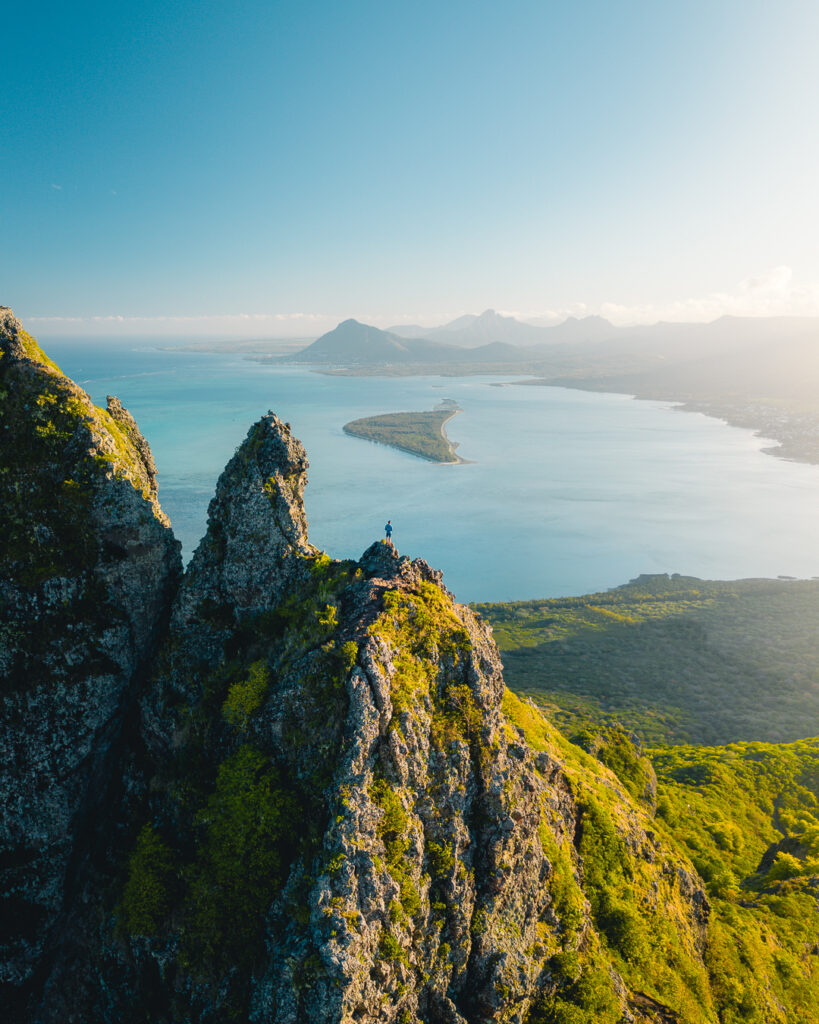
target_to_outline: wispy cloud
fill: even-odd
[[[796,282],[791,267],[780,265],[765,270],[739,282],[733,289],[678,301],[665,305],[628,306],[615,303],[603,303],[600,313],[617,323],[651,323],[661,320],[675,322],[693,321],[708,322],[725,315],[749,317],[766,316],[819,316],[819,288],[816,284]]]
[[[51,189],[54,190],[58,191],[62,191],[63,186],[60,184],[52,183],[51,185]]]
[[[652,324],[659,321],[674,322],[709,322],[726,315],[747,317],[768,316],[819,316],[819,284],[798,282],[792,269],[784,264],[769,268],[740,281],[731,289],[664,303],[629,304],[612,301],[605,301],[596,306],[581,302],[532,311],[511,311],[507,314],[532,322],[545,323],[560,323],[569,316],[582,317],[594,314],[600,315],[619,325]]]
[[[463,311],[426,314],[410,313],[380,313],[364,310],[348,310],[331,313],[303,312],[272,313],[178,314],[144,315],[118,314],[102,314],[83,316],[51,315],[37,314],[25,317],[26,321],[39,329],[58,335],[96,335],[219,336],[226,338],[315,337],[332,329],[340,322],[351,317],[366,323],[384,328],[401,323],[418,323],[425,326],[436,326],[460,316]]]

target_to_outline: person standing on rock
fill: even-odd
[[[386,542],[388,545],[392,546],[392,529],[391,522],[392,521],[388,520],[385,526]]]

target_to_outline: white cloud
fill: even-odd
[[[360,310],[335,313],[296,312],[280,313],[239,313],[196,315],[134,315],[112,314],[86,316],[40,315],[26,316],[24,320],[41,330],[56,335],[89,336],[99,335],[144,336],[219,336],[226,338],[316,337],[332,329],[340,322],[351,317],[383,328],[396,324],[414,322],[434,327],[455,318],[461,313],[446,313],[423,316],[416,314],[378,314]]]
[[[742,317],[777,316],[819,316],[819,285],[798,283],[791,268],[783,264],[762,271],[738,282],[733,289],[664,303],[629,304],[607,301],[594,308],[582,303],[578,303],[533,314],[518,314],[521,318],[537,322],[556,322],[570,316],[583,316],[596,313],[619,325],[652,324],[659,321],[674,322],[709,322],[726,315]]]
[[[62,185],[53,183],[51,185],[51,189],[59,191],[63,190],[62,189]]]
[[[769,294],[788,294],[791,289],[793,273],[790,267],[784,265],[771,268],[757,275],[740,282],[739,291],[744,293]]]

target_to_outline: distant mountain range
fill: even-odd
[[[434,329],[400,327],[387,331],[349,319],[299,352],[285,356],[249,356],[263,362],[298,362],[323,365],[331,372],[355,375],[384,375],[501,373],[522,378],[519,383],[552,385],[627,394],[642,398],[672,401],[757,432],[780,443],[772,452],[788,459],[819,463],[819,318],[741,318],[725,316],[711,323],[658,323],[650,326],[616,327],[601,317],[571,318],[558,325],[537,327],[488,310],[479,316],[466,316]]]
[[[489,309],[478,315],[468,314],[440,327],[426,328],[415,325],[405,325],[388,328],[391,332],[402,337],[423,338],[461,347],[470,348],[497,342],[504,342],[515,346],[602,340],[616,334],[618,329],[602,317],[592,316],[581,319],[571,317],[561,324],[549,326],[539,326],[524,322]]]
[[[349,366],[463,362],[464,358],[474,362],[502,362],[518,358],[520,350],[503,342],[495,342],[468,349],[428,338],[405,336],[348,319],[291,358],[297,361]]]
[[[350,318],[286,360],[352,368],[377,367],[404,367],[442,364],[517,367],[549,375],[605,375],[651,371],[686,365],[699,375],[706,372],[709,361],[719,359],[723,375],[736,364],[737,372],[747,375],[744,357],[753,355],[755,362],[776,363],[778,352],[794,349],[810,353],[819,337],[819,318],[747,318],[723,317],[711,323],[658,323],[650,326],[618,327],[601,317],[571,318],[554,326],[535,326],[489,310],[478,316],[466,315],[440,327],[398,326],[385,331]]]

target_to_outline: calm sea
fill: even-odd
[[[681,413],[664,403],[562,389],[497,385],[508,377],[378,379],[323,376],[301,368],[264,366],[232,355],[164,352],[153,342],[122,341],[92,345],[43,340],[51,356],[100,404],[115,393],[135,416],[151,446],[159,471],[159,497],[188,558],[205,531],[207,507],[219,474],[253,422],[270,409],[289,422],[306,447],[311,466],[306,498],[311,540],[335,557],[358,557],[391,518],[398,550],[443,569],[445,582],[461,601],[510,600],[589,593],[623,583],[641,573],[676,572],[708,578],[819,574],[819,468],[787,462],[760,453],[765,441],[699,414]],[[464,410],[448,424],[448,434],[471,465],[441,466],[342,433],[349,419],[385,412],[428,409],[445,397],[455,399]]]

